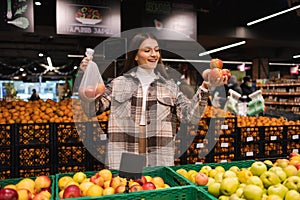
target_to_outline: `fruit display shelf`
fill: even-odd
[[[8,179],[0,180],[0,184],[1,188],[5,188],[3,187],[10,185],[15,185],[19,183],[21,181],[25,179],[26,178],[10,178],[12,179]],[[47,176],[50,178],[51,182],[51,188],[50,190],[46,190],[49,191],[51,194],[51,198],[49,199],[54,200],[55,200],[55,177],[56,176],[52,175]],[[27,177],[26,180],[27,178],[32,180],[35,181],[37,177]],[[26,184],[26,186],[29,186],[29,184]],[[37,196],[36,198],[38,198]]]
[[[166,167],[145,167],[143,171],[143,175],[152,176],[150,177],[159,176],[171,187],[167,188],[154,190],[146,190],[135,192],[123,193],[94,197],[86,197],[71,198],[74,199],[80,200],[105,199],[137,200],[145,199],[143,200],[155,200],[159,199],[164,200],[209,200],[213,199],[206,194],[205,190],[197,188],[175,172]],[[65,176],[72,176],[76,173],[64,173],[62,174],[56,174],[55,179],[56,183],[55,200],[60,200],[59,193],[59,189],[58,185],[59,179]],[[87,171],[89,172],[84,172],[89,178],[98,171]],[[112,170],[113,177],[118,176],[118,170]]]

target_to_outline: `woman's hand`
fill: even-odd
[[[80,65],[80,69],[83,71],[85,71],[88,65],[88,62],[93,59],[93,56],[88,56],[90,57],[84,57],[81,62]]]
[[[214,77],[208,76],[208,80],[203,81],[202,86],[202,87],[206,89],[211,89],[209,88],[220,86],[226,84],[227,84],[228,80],[228,76],[216,77],[218,78]]]

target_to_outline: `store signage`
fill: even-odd
[[[56,26],[57,34],[83,35],[108,37],[120,33],[121,28],[120,23],[120,1],[114,0],[101,0],[97,1],[89,0],[57,0],[56,9]]]
[[[1,4],[0,9],[2,16],[0,22],[0,30],[3,31],[8,31],[29,32],[34,32],[34,27],[33,4],[33,0],[6,0]]]
[[[186,38],[179,38],[181,40],[188,40],[192,39],[197,40],[197,14],[193,8],[194,7],[192,3],[183,3],[171,1],[163,1],[149,0],[145,0],[145,12],[142,23],[143,27],[156,27],[157,30],[161,30],[163,28],[170,29],[183,34],[187,36]],[[168,35],[169,34],[165,35],[161,34],[159,39],[173,40],[178,40],[178,38],[172,38]]]

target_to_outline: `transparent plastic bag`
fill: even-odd
[[[96,99],[102,95],[105,91],[105,86],[101,75],[97,64],[90,59],[90,60],[82,78],[79,88],[79,95],[82,100],[91,101],[95,100]],[[87,48],[86,52],[86,56],[90,57],[92,56],[94,52],[91,48]]]

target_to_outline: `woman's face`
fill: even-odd
[[[147,69],[155,69],[160,57],[160,49],[156,40],[151,38],[148,38],[142,42],[137,53],[135,57],[135,61],[137,62],[140,67]]]

